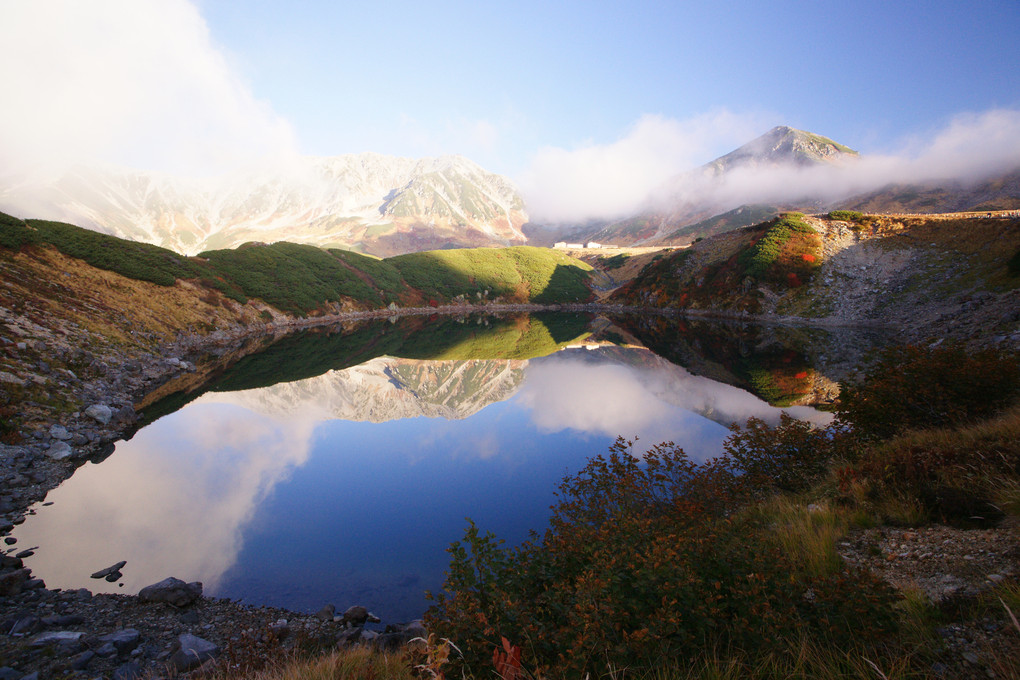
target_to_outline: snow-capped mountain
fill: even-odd
[[[250,241],[272,242],[282,240],[318,245],[352,248],[383,256],[435,247],[521,244],[526,240],[519,228],[527,221],[522,200],[511,182],[460,156],[414,159],[365,153],[323,158],[301,158],[281,167],[201,180],[119,169],[77,167],[48,182],[25,180],[0,185],[0,210],[30,217],[60,219],[122,237],[160,245],[187,254],[235,246]]]

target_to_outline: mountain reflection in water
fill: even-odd
[[[439,590],[449,560],[444,548],[462,536],[467,518],[513,543],[544,527],[557,484],[620,436],[637,440],[636,451],[662,441],[673,441],[698,460],[721,453],[727,425],[753,416],[776,421],[781,411],[743,389],[696,376],[643,348],[607,346],[596,349],[565,349],[545,357],[434,361],[376,356],[360,364],[295,381],[231,392],[208,391],[183,408],[145,427],[100,465],[87,464],[46,498],[55,504],[39,508],[16,532],[20,544],[41,546],[28,565],[51,587],[87,587],[95,592],[132,592],[170,575],[204,582],[207,594],[312,611],[331,601],[340,608],[363,603],[388,621],[415,618],[425,609],[424,589]],[[90,572],[127,559],[122,586],[88,579]],[[809,407],[784,409],[797,417],[824,424],[830,417]]]

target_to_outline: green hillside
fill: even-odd
[[[397,256],[384,261],[393,265],[412,287],[423,292],[427,291],[443,299],[452,299],[462,295],[466,298],[480,300],[501,297],[511,301],[545,303],[586,301],[591,294],[586,284],[592,266],[553,250],[526,246],[506,248],[488,248],[429,251]]]
[[[170,287],[178,279],[195,280],[241,303],[255,297],[283,311],[305,316],[330,304],[344,304],[358,308],[379,308],[394,302],[403,305],[448,302],[458,298],[473,302],[492,300],[547,303],[585,301],[591,295],[586,283],[591,266],[550,250],[532,247],[468,249],[417,253],[381,260],[347,251],[281,242],[272,244],[250,243],[234,249],[208,251],[190,258],[161,247],[130,241],[63,223],[37,220],[23,220],[0,213],[0,247],[12,250],[34,245],[49,245],[69,256],[133,279]]]

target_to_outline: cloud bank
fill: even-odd
[[[517,180],[532,216],[546,222],[573,222],[593,219],[621,217],[630,213],[648,197],[650,191],[681,171],[701,162],[720,150],[732,148],[759,134],[764,123],[756,116],[736,114],[723,110],[680,121],[656,115],[642,116],[621,139],[606,145],[588,144],[572,150],[555,147],[541,148],[533,158],[530,166]]]
[[[962,114],[928,135],[905,140],[889,152],[865,153],[859,158],[821,167],[806,168],[798,166],[737,168],[720,177],[697,170],[706,149],[717,147],[720,141],[730,140],[730,151],[766,131],[761,124],[749,133],[755,119],[724,112],[682,122],[653,116],[642,118],[622,139],[607,145],[588,145],[574,150],[542,149],[519,182],[533,221],[549,223],[577,223],[595,219],[614,219],[633,215],[643,210],[668,210],[684,203],[711,206],[721,212],[745,204],[789,201],[807,197],[836,200],[880,188],[891,183],[920,183],[952,180],[973,181],[1020,166],[1020,110],[1000,109]]]
[[[224,54],[212,42],[207,25],[194,6],[184,0],[35,0],[4,3],[0,35],[6,57],[0,61],[0,87],[6,102],[0,109],[0,173],[38,169],[57,171],[70,164],[98,162],[182,174],[214,174],[270,156],[290,155],[296,145],[289,124],[256,98]]]

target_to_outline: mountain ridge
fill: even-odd
[[[26,180],[0,189],[0,207],[45,206],[34,213],[73,222],[108,234],[163,246],[185,254],[237,246],[249,241],[294,241],[313,245],[347,247],[383,257],[438,247],[523,244],[526,239],[519,229],[527,220],[523,201],[510,179],[488,172],[462,155],[415,159],[367,152],[333,157],[301,157],[284,166],[204,179],[192,179],[142,171],[76,166],[51,182]]]

